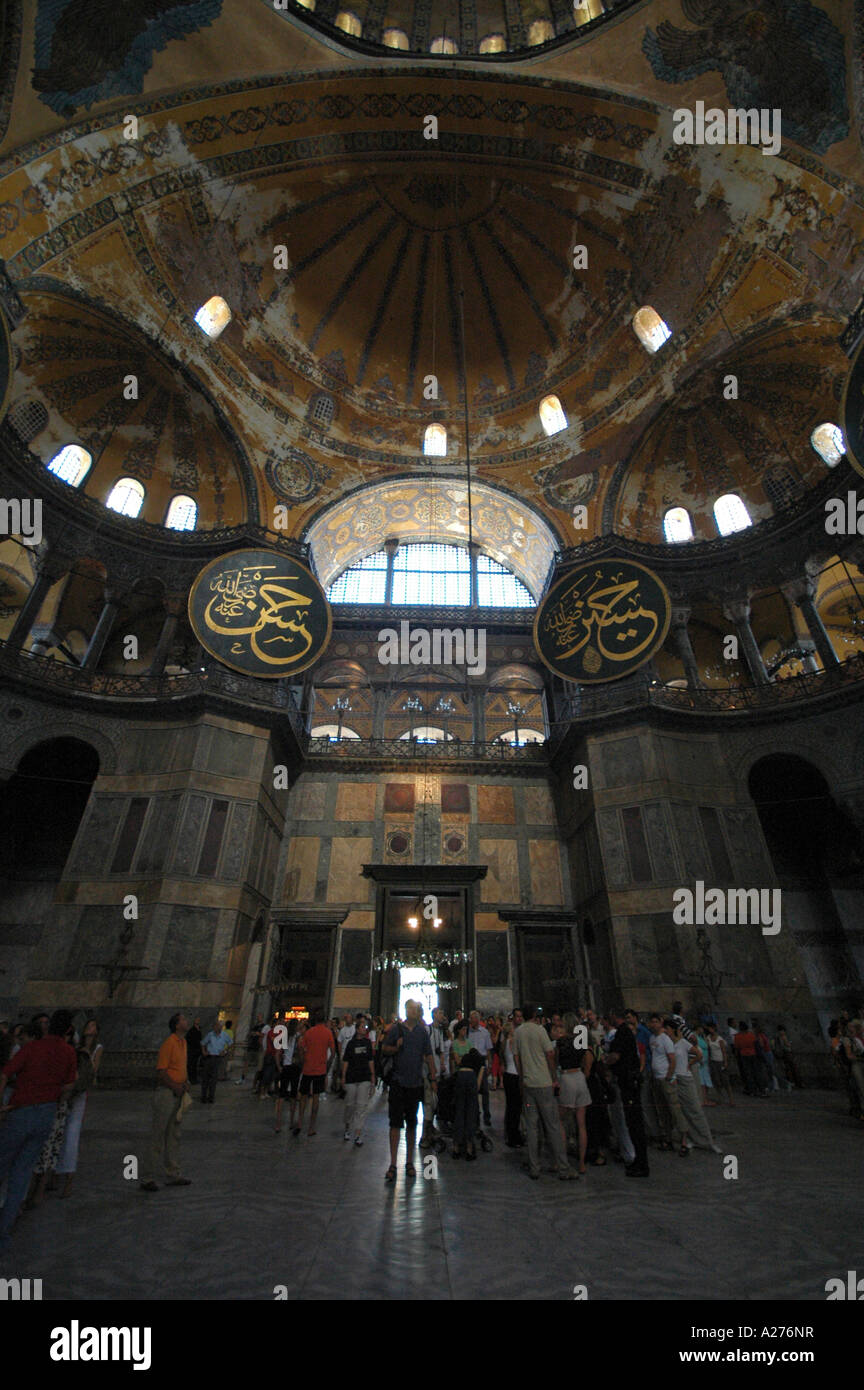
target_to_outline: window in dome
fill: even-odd
[[[11,407],[8,413],[8,422],[15,432],[24,443],[29,443],[42,432],[48,424],[49,420],[48,413],[42,402],[37,400],[21,400]]]
[[[79,486],[91,467],[92,457],[88,451],[79,445],[70,444],[61,449],[47,464],[48,470],[62,481],[73,487]]]
[[[130,478],[122,478],[116,482],[106,502],[106,506],[122,515],[135,518],[139,515],[145,496],[145,489],[137,480]]]
[[[408,50],[410,46],[408,36],[403,30],[396,28],[387,28],[382,35],[382,41],[385,46],[400,50]]]
[[[203,305],[199,309],[195,315],[195,321],[208,336],[215,339],[221,334],[231,320],[232,316],[230,308],[224,299],[219,296],[213,296]]]
[[[479,53],[494,53],[506,51],[506,37],[502,34],[492,34],[487,36],[480,42],[479,49]]]
[[[316,6],[316,0],[297,0],[297,3],[311,11],[314,11]]]
[[[558,397],[551,394],[542,400],[539,407],[540,419],[544,430],[547,435],[553,435],[567,428],[568,422]]]
[[[197,503],[190,497],[183,495],[177,495],[171,500],[165,520],[166,528],[188,531],[194,530],[197,522]]]
[[[664,516],[663,529],[665,540],[670,543],[679,543],[692,540],[694,535],[690,516],[686,509],[680,506],[669,509]]]
[[[330,603],[383,604],[385,600],[387,564],[387,554],[385,550],[380,550],[346,569],[328,588],[327,597]]]
[[[428,456],[447,456],[447,432],[444,426],[434,422],[427,427],[424,434],[423,447],[424,454]]]
[[[604,0],[574,0],[573,9],[575,25],[580,26],[603,14],[604,10]]]
[[[487,555],[479,554],[477,558],[477,601],[479,607],[503,607],[526,608],[535,607],[535,602],[532,594],[518,577]]]
[[[744,530],[753,524],[743,501],[736,494],[728,494],[718,498],[714,505],[713,512],[720,536],[726,536]]]
[[[338,13],[334,22],[336,26],[349,35],[355,37],[360,37],[362,30],[362,24],[360,20],[354,13],[342,10]]]
[[[671,336],[671,331],[666,323],[652,307],[644,306],[636,312],[632,321],[632,325],[637,337],[642,345],[651,353],[656,353]]]
[[[844,456],[846,451],[845,441],[842,430],[836,424],[825,422],[816,427],[813,431],[810,438],[811,445],[827,466],[833,468],[839,463]]]
[[[537,19],[530,24],[527,34],[527,42],[529,46],[536,46],[547,42],[555,37],[554,28],[551,22],[546,19]]]
[[[310,399],[307,411],[307,418],[322,427],[329,426],[335,418],[335,402],[332,396],[324,393],[318,393]]]
[[[434,54],[447,54],[452,55],[458,53],[458,48],[454,40],[444,36],[440,36],[432,41],[430,48],[430,52]]]

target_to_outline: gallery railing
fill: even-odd
[[[470,761],[480,759],[488,759],[505,763],[545,763],[547,759],[546,745],[534,742],[517,747],[501,742],[482,742],[455,740],[432,742],[404,739],[350,739],[332,740],[328,737],[315,737],[309,739],[305,748],[306,756],[351,759],[365,758],[395,759],[420,762],[430,759],[452,761]]]

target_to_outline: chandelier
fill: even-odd
[[[421,888],[411,916],[407,917],[407,925],[410,930],[417,933],[417,944],[385,950],[373,959],[373,970],[400,969],[413,966],[422,968],[434,974],[439,988],[457,988],[455,984],[440,981],[436,976],[443,967],[468,964],[473,958],[473,952],[451,947],[439,947],[424,940],[424,920],[431,922],[431,930],[435,933],[443,924],[440,916],[429,917],[425,911],[424,900],[425,896]],[[435,906],[437,912],[437,899],[433,899]]]

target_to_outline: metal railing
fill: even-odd
[[[419,763],[428,759],[455,761],[468,761],[480,759],[507,762],[545,763],[547,759],[547,744],[532,742],[517,747],[500,741],[480,742],[451,739],[428,743],[413,739],[373,739],[345,738],[338,740],[320,736],[309,739],[304,751],[308,757],[400,759]]]

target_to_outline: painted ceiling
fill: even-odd
[[[158,522],[182,472],[206,527],[287,510],[290,532],[303,535],[325,509],[365,487],[464,482],[467,431],[475,480],[536,511],[558,543],[573,543],[572,504],[588,507],[586,537],[610,529],[657,543],[665,507],[681,503],[692,511],[697,535],[714,535],[709,508],[718,491],[740,491],[755,518],[799,500],[825,473],[807,441],[813,426],[836,416],[846,362],[836,339],[863,292],[864,192],[860,127],[860,4],[671,0],[633,6],[571,47],[500,68],[374,60],[322,39],[299,17],[235,0],[146,5],[101,37],[97,3],[28,0],[4,14],[0,162],[0,252],[31,314],[15,335],[21,362],[12,400],[39,398],[50,413],[51,429],[31,446],[41,457],[63,436],[105,446],[86,490],[101,497],[124,460],[148,471],[145,519]],[[755,148],[675,145],[671,110],[698,101],[782,107],[784,146],[775,158]],[[673,338],[651,357],[631,331],[633,311],[648,302],[665,317]],[[224,295],[234,319],[218,340],[205,338],[192,316],[210,294]],[[139,364],[149,388],[122,419],[104,374],[133,372]],[[547,439],[537,416],[542,396],[559,395],[569,427]],[[447,458],[422,457],[423,428],[435,420],[448,430]],[[730,372],[741,382],[738,401],[724,400],[721,385]],[[574,270],[573,247],[587,247],[588,266]],[[426,115],[438,118],[437,139],[424,138]]]

